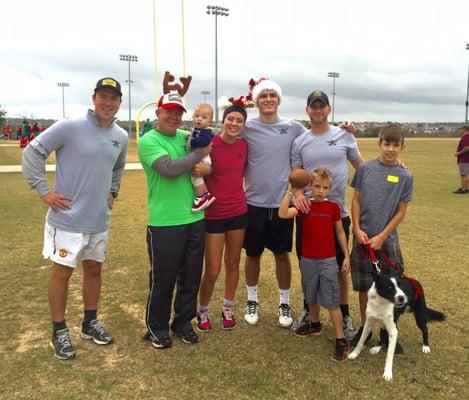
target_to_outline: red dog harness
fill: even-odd
[[[363,257],[368,258],[374,265],[378,274],[382,271],[379,267],[379,262],[376,256],[374,251],[369,243],[365,243],[367,244],[360,246],[360,253]],[[422,285],[417,280],[402,273],[401,272],[402,277],[412,284],[414,291],[414,300],[417,300],[424,293]],[[388,258],[381,249],[379,251],[382,258],[391,268],[399,272],[399,268]],[[368,257],[362,248],[366,248],[369,253]]]

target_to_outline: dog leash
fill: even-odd
[[[381,249],[379,249],[380,255],[387,264],[393,269],[397,271],[401,274],[403,278],[410,282],[413,287],[414,291],[414,300],[423,295],[424,291],[422,285],[415,279],[411,277],[406,275],[400,271],[396,264],[391,261]],[[361,245],[360,249],[360,253],[364,258],[369,258],[371,262],[374,266],[378,274],[380,274],[381,270],[379,266],[379,262],[376,256],[374,251],[371,246],[369,242],[364,245]],[[370,252],[368,257],[363,250],[363,246]]]
[[[374,266],[378,274],[381,272],[381,268],[379,266],[379,262],[374,252],[374,251],[369,243],[364,244],[366,245],[361,245],[359,251],[360,249],[360,254],[365,258],[369,258],[371,262]],[[369,254],[369,256],[367,256],[363,250],[364,247],[368,250]]]

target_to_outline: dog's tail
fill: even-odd
[[[427,317],[429,321],[444,321],[445,319],[445,315],[439,311],[432,309],[427,307]]]

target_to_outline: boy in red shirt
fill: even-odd
[[[310,185],[312,194],[310,209],[305,215],[297,206],[290,206],[290,200],[294,199],[294,192],[304,189],[291,187],[291,191],[287,191],[280,205],[279,212],[279,218],[294,218],[299,215],[302,219],[303,225],[302,255],[300,265],[302,287],[305,299],[310,308],[310,316],[312,305],[319,304],[329,310],[336,337],[333,359],[337,361],[343,361],[347,356],[349,349],[344,337],[342,315],[339,305],[340,294],[338,278],[339,269],[336,259],[334,240],[334,230],[345,257],[343,262],[342,273],[348,273],[350,269],[350,260],[346,237],[341,220],[339,205],[334,202],[328,201],[327,196],[332,188],[332,173],[326,168],[317,168],[312,172]],[[313,334],[319,335],[321,331],[321,321],[312,321],[295,331],[295,335],[303,337]]]

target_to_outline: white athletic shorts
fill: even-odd
[[[50,226],[46,221],[44,231],[44,238],[43,255],[45,259],[49,259],[54,262],[63,265],[73,268],[76,267],[81,260],[92,260],[100,262],[104,262],[106,254],[109,231],[99,233],[91,234],[76,233],[64,231]]]

